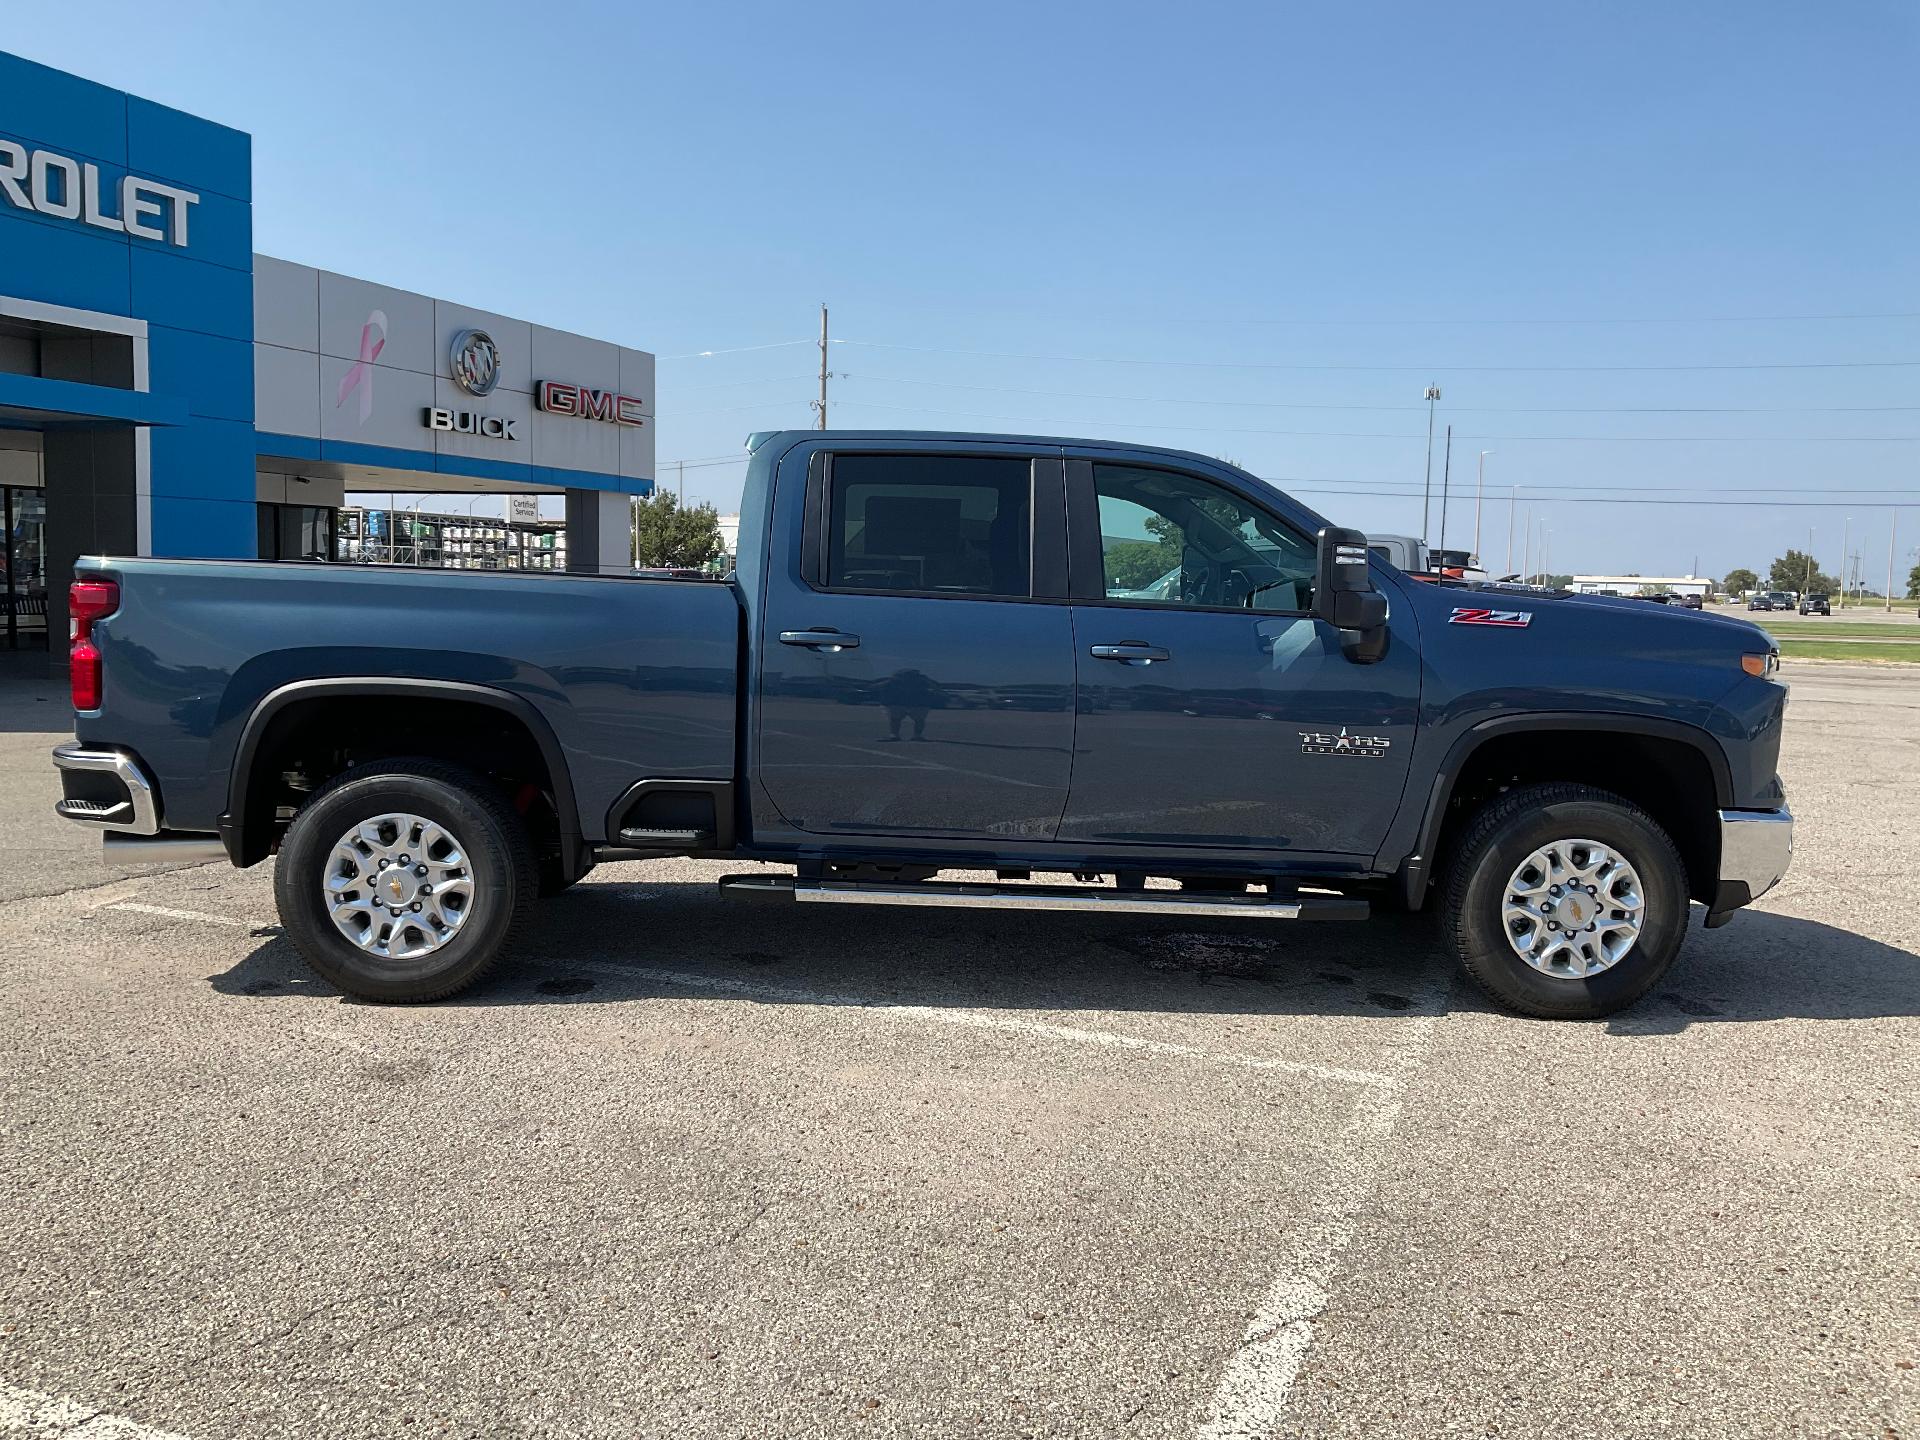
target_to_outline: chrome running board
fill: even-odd
[[[1200,895],[1176,890],[1121,890],[1088,886],[991,885],[954,883],[882,884],[797,879],[789,876],[751,874],[722,877],[718,883],[723,894],[736,898],[786,900],[801,903],[911,906],[1278,920],[1362,919],[1370,912],[1366,901],[1337,896]]]

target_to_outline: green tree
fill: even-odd
[[[1759,578],[1752,570],[1742,567],[1728,572],[1721,587],[1727,594],[1737,596],[1759,588]]]
[[[1795,592],[1837,594],[1839,590],[1838,582],[1822,572],[1806,553],[1790,548],[1784,555],[1773,562],[1769,572],[1768,589]]]
[[[699,568],[722,554],[722,544],[716,508],[708,502],[683,508],[674,492],[660,491],[635,503],[633,528],[635,564],[649,568]]]
[[[1178,562],[1178,551],[1164,543],[1136,540],[1109,542],[1105,554],[1107,585],[1115,589],[1140,589],[1162,576]]]
[[[1916,564],[1908,575],[1906,599],[1920,599],[1920,564]]]

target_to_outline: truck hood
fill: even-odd
[[[1515,585],[1412,582],[1425,611],[1444,626],[1452,620],[1454,611],[1464,607],[1486,607],[1529,614],[1527,633],[1536,643],[1547,636],[1592,638],[1628,650],[1665,652],[1673,660],[1690,656],[1706,659],[1776,649],[1774,638],[1762,627],[1736,615],[1664,605],[1635,598],[1578,594]]]

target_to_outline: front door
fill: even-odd
[[[1156,466],[1069,461],[1078,709],[1072,789],[1058,838],[1112,844],[1217,846],[1335,859],[1374,855],[1400,805],[1414,735],[1420,672],[1413,621],[1399,606],[1385,656],[1374,664],[1355,664],[1342,651],[1338,632],[1313,616],[1314,539],[1276,514],[1252,489],[1221,477]]]
[[[1066,574],[1060,457],[1000,445],[963,455],[895,446],[886,451],[843,447],[783,461],[776,500],[774,561],[769,568],[759,647],[757,774],[765,796],[794,829],[823,834],[1045,841],[1055,834],[1066,799],[1072,752],[1074,663]]]

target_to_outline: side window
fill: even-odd
[[[835,455],[828,479],[828,589],[896,589],[934,595],[1032,595],[1033,586],[1033,468],[1030,461],[968,455]]]
[[[939,594],[1023,597],[1031,594],[1031,463],[1024,458],[835,454],[829,471],[827,588]]]
[[[1311,609],[1316,559],[1313,545],[1287,526],[1225,488],[1190,475],[1154,469],[1097,464],[1092,468],[1099,510],[1105,593],[1115,600],[1274,612],[1301,612]]]

